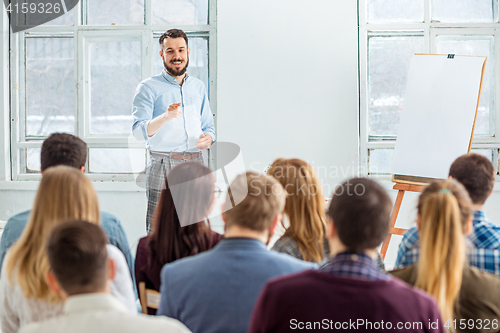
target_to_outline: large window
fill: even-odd
[[[98,180],[133,180],[132,174],[145,170],[147,154],[143,143],[138,142],[131,136],[132,116],[132,102],[135,90],[140,81],[162,71],[163,63],[158,54],[160,47],[158,41],[162,33],[171,28],[182,28],[188,35],[191,52],[188,73],[202,80],[208,88],[213,111],[215,111],[215,42],[215,0],[80,0],[79,4],[68,13],[48,23],[10,36],[11,52],[11,83],[12,175],[14,180],[38,179],[40,166],[40,148],[44,139],[53,132],[64,132],[74,134],[86,141],[89,151],[86,169],[91,179]]]
[[[411,58],[414,53],[448,54],[486,56],[487,62],[478,112],[472,150],[488,157],[498,170],[498,160],[500,144],[498,133],[500,129],[497,101],[500,94],[498,81],[499,66],[496,56],[500,50],[499,0],[359,0],[360,97],[361,166],[369,175],[390,174],[393,151],[397,134],[400,116],[404,102],[405,87]],[[421,135],[425,135],[424,128]]]

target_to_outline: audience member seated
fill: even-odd
[[[286,190],[287,195],[282,226],[286,230],[283,236],[277,240],[271,250],[286,253],[299,259],[317,263],[322,267],[328,264],[330,257],[329,243],[325,235],[326,221],[326,202],[322,192],[321,184],[313,167],[303,160],[278,158],[270,167],[267,174],[277,179]],[[380,268],[384,271],[385,267],[382,258],[378,255],[377,262]],[[323,242],[318,241],[323,238]]]
[[[317,271],[308,271],[271,280],[265,286],[258,299],[253,313],[249,332],[289,332],[297,329],[310,331],[331,330],[347,330],[367,332],[377,332],[395,330],[409,332],[444,332],[443,326],[430,327],[430,323],[441,319],[434,300],[428,295],[414,289],[402,282],[379,270],[376,262],[377,256],[377,247],[388,237],[390,215],[392,207],[390,198],[380,185],[370,179],[356,178],[343,183],[335,192],[328,211],[328,223],[327,234],[334,257],[327,266]]]
[[[74,221],[64,223],[54,228],[47,243],[47,254],[51,269],[46,276],[46,280],[50,289],[64,301],[63,315],[41,322],[28,324],[21,329],[20,333],[135,333],[139,332],[158,333],[185,333],[190,332],[183,324],[173,319],[162,317],[154,317],[138,314],[130,314],[123,305],[110,295],[109,280],[113,278],[116,272],[114,260],[108,258],[106,247],[106,236],[102,229],[95,225],[84,221]]]
[[[64,165],[77,168],[83,172],[85,171],[85,164],[87,157],[87,147],[86,143],[77,137],[69,134],[61,133],[54,133],[47,138],[43,143],[41,150],[41,169],[42,175],[47,168],[59,165]],[[128,241],[124,230],[119,220],[113,215],[102,211],[100,214],[101,221],[101,225],[108,237],[108,242],[118,248],[124,255],[128,265],[131,277],[133,278],[133,268],[134,264]],[[8,221],[4,229],[0,242],[0,269],[6,253],[6,252],[20,237],[25,227],[30,215],[30,209],[11,217]]]
[[[160,291],[160,270],[166,264],[185,257],[191,256],[210,249],[216,245],[223,236],[213,232],[208,224],[204,222],[215,203],[214,180],[211,170],[198,162],[187,162],[174,167],[168,174],[153,219],[153,229],[151,234],[146,237],[140,239],[137,250],[135,269],[137,288],[140,282],[145,282],[146,288]],[[176,186],[172,192],[169,184],[175,184],[182,187],[182,191],[177,192]],[[192,220],[184,222],[182,227],[179,216]],[[148,309],[148,314],[156,314],[156,309]]]
[[[288,255],[267,250],[266,246],[276,226],[281,221],[281,214],[284,208],[286,195],[281,185],[272,177],[249,172],[237,177],[231,184],[222,209],[225,223],[225,236],[212,250],[165,265],[161,272],[161,298],[158,314],[178,319],[194,332],[212,333],[219,332],[243,333],[247,332],[253,307],[260,291],[266,281],[274,277],[317,267],[317,265],[299,260]]]
[[[50,269],[45,249],[50,231],[65,220],[83,219],[99,225],[99,210],[97,196],[90,182],[86,176],[75,168],[64,166],[58,166],[47,169],[44,173],[37,192],[32,212],[21,236],[6,254],[0,280],[0,314],[2,333],[10,333],[17,332],[19,328],[28,323],[45,319],[61,313],[62,307],[60,295],[53,294],[49,289],[44,277]],[[109,255],[117,265],[117,275],[113,281],[112,292],[131,312],[137,313],[132,281],[123,255],[114,245],[107,245]]]
[[[456,159],[451,166],[449,172],[449,176],[463,185],[467,191],[472,201],[473,219],[471,233],[467,236],[472,246],[467,249],[467,258],[470,264],[483,270],[500,276],[500,227],[492,223],[487,220],[483,208],[485,202],[492,192],[496,173],[494,166],[486,157],[478,154],[467,154]],[[419,253],[419,233],[417,227],[412,227],[405,234],[399,246],[395,267],[400,268],[418,263]]]
[[[283,236],[278,239],[273,246],[272,250],[288,254],[299,259],[311,262],[315,262],[322,266],[328,264],[330,249],[325,235],[326,221],[326,203],[319,180],[312,166],[299,159],[290,159],[278,158],[270,167],[267,174],[277,179],[284,188],[287,194],[282,225],[286,230]]]
[[[472,229],[472,217],[470,213],[470,200],[467,192],[463,186],[453,179],[432,182],[419,197],[417,223],[420,235],[420,257],[417,264],[391,272],[397,277],[428,292],[436,298],[443,320],[445,327],[450,327],[450,331],[469,331],[480,332],[491,332],[491,323],[500,322],[500,277],[480,270],[466,263],[466,241],[465,234]],[[464,322],[473,323],[472,327],[467,325],[463,326]]]

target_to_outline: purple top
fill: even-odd
[[[137,248],[135,263],[135,274],[137,289],[139,292],[139,283],[144,281],[146,285],[146,289],[151,289],[159,291],[161,282],[160,279],[160,273],[162,268],[156,265],[152,266],[152,267],[148,265],[149,251],[146,245],[149,238],[149,235],[140,239]],[[214,232],[212,234],[212,247],[214,247],[224,236]],[[156,309],[148,309],[148,313],[152,315],[156,314]]]
[[[318,271],[311,270],[271,280],[264,287],[254,308],[249,333],[271,332],[276,333],[297,330],[319,331],[326,330],[354,330],[365,332],[380,332],[384,331],[401,332],[445,332],[441,318],[435,302],[430,296],[413,288],[397,279],[392,278],[386,279],[373,279],[372,274],[361,273],[359,265],[350,265],[352,267],[356,266],[355,270],[349,269],[349,274],[345,269],[348,265],[341,265],[346,275],[340,276],[335,273],[338,268],[326,267]],[[349,254],[356,261],[362,264],[363,256],[355,257]],[[377,267],[367,261],[367,266]],[[356,277],[345,277],[355,273]],[[346,254],[342,260],[348,259]]]

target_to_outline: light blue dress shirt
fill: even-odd
[[[181,87],[176,79],[168,75],[164,69],[161,73],[143,81],[137,87],[133,103],[133,115],[134,121],[132,129],[135,137],[146,142],[146,147],[152,151],[169,152],[199,151],[196,145],[201,133],[210,135],[215,143],[215,132],[213,120],[205,85],[197,78],[186,76]],[[151,137],[147,136],[147,126],[151,120],[166,112],[169,106],[174,103],[182,103],[180,109],[182,113],[180,117],[170,120]]]

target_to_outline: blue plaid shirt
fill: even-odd
[[[375,261],[365,254],[350,252],[344,252],[338,254],[332,259],[328,265],[321,269],[322,271],[343,277],[370,280],[389,280],[392,278],[387,274],[382,272]]]
[[[500,227],[488,221],[483,211],[473,211],[473,230],[467,238],[470,244],[467,255],[470,264],[482,270],[498,275],[500,275]],[[413,227],[404,234],[403,239],[399,246],[397,259],[395,264],[395,268],[401,268],[418,263],[419,251],[419,236],[417,227]]]

